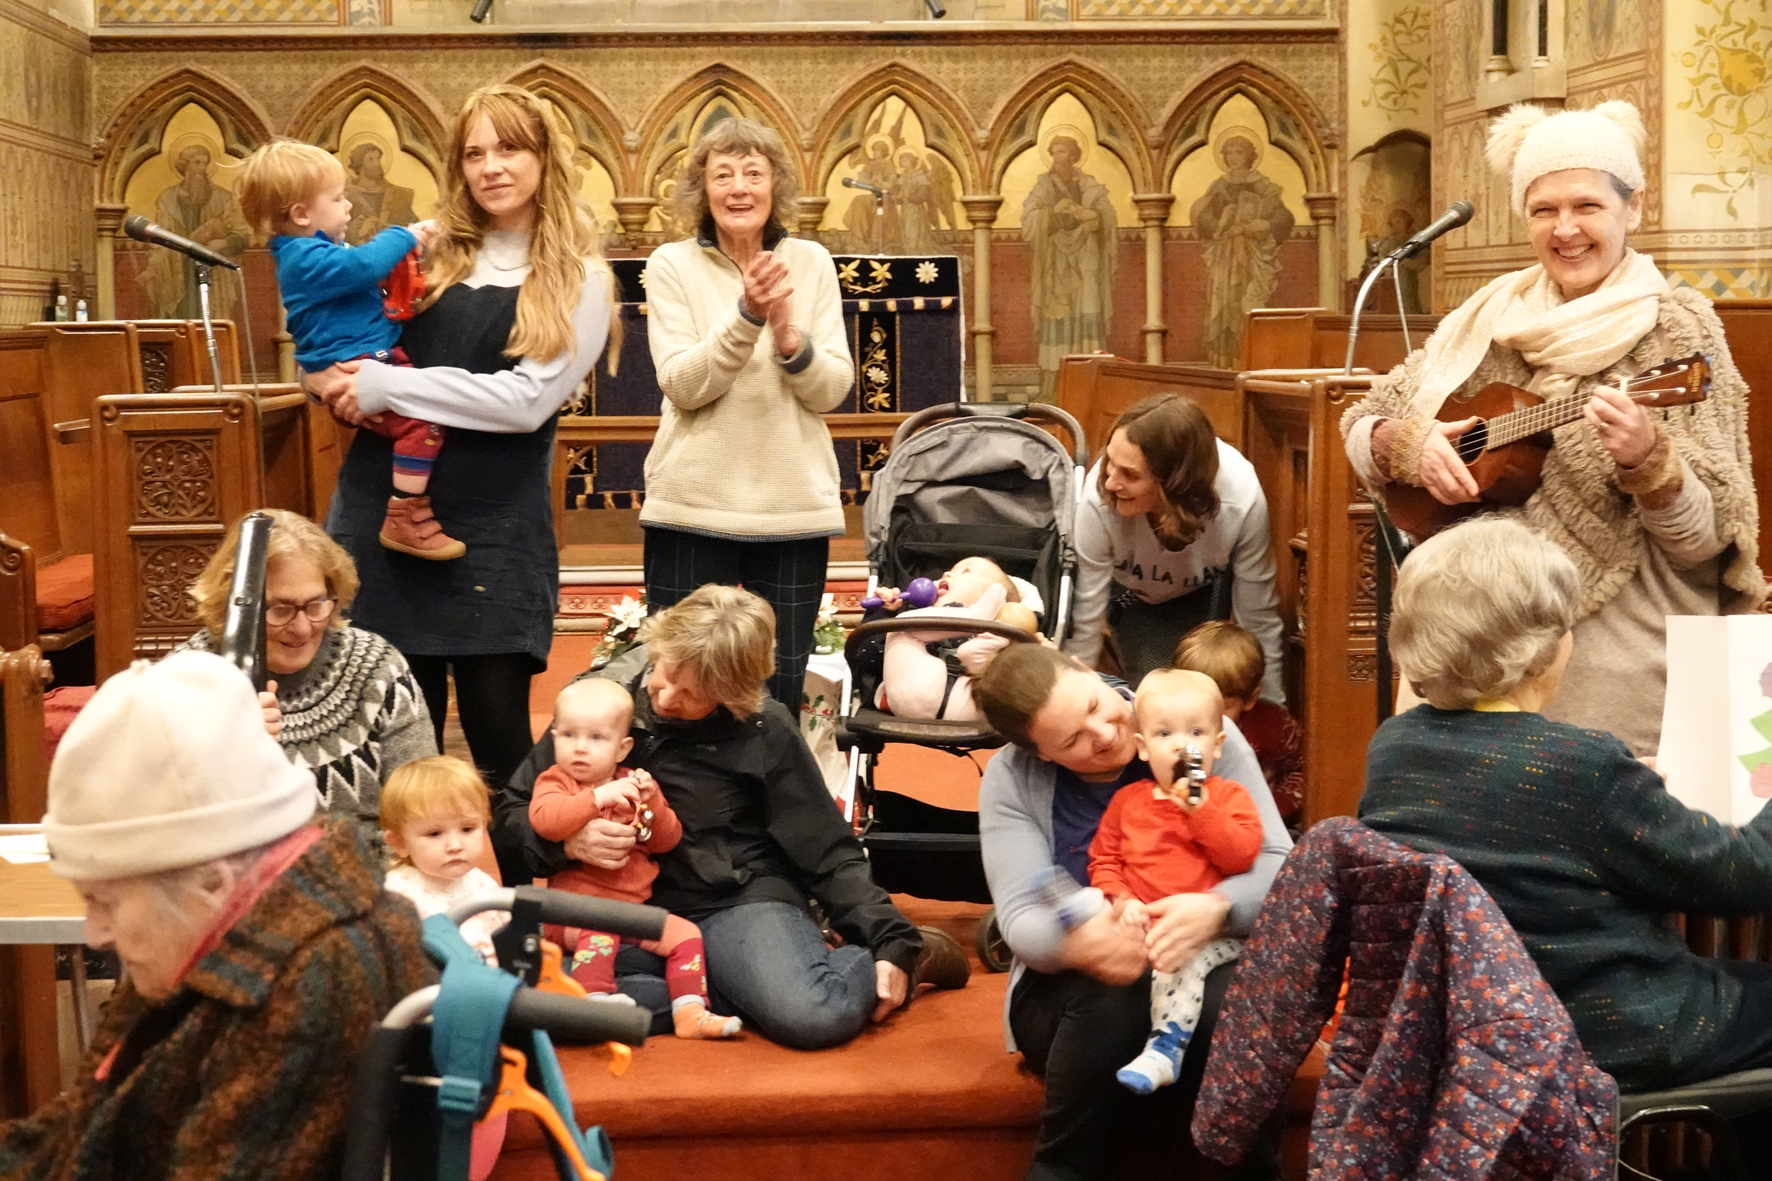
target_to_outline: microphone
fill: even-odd
[[[239,270],[238,263],[208,248],[165,229],[142,215],[135,215],[125,221],[123,227],[126,234],[134,239],[167,248],[185,254],[198,262],[211,266]]]
[[[844,178],[843,186],[866,191],[878,198],[883,198],[886,194],[884,190],[876,186],[861,182],[852,178]]]
[[[1440,236],[1467,223],[1472,217],[1474,210],[1470,202],[1458,199],[1441,217],[1417,233],[1390,255],[1391,259],[1399,261],[1413,257]]]
[[[476,23],[483,23],[491,11],[493,0],[478,0],[470,14],[470,20]]]

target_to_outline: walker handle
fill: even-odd
[[[650,1029],[653,1015],[650,1010],[638,1006],[593,1000],[520,987],[513,995],[506,1014],[505,1027],[507,1031],[542,1030],[558,1040],[570,1042],[618,1042],[634,1046],[642,1045]]]

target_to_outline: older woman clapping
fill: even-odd
[[[142,661],[108,681],[73,723],[53,762],[44,827],[55,873],[74,880],[86,902],[88,943],[117,951],[126,970],[74,1087],[29,1118],[0,1126],[0,1177],[97,1176],[305,1181],[335,1174],[360,1040],[398,999],[436,979],[420,947],[418,919],[409,904],[384,891],[365,834],[347,820],[315,826],[312,776],[290,765],[265,730],[252,687],[236,669],[214,654],[185,652],[152,666]]]
[[[1618,738],[1549,720],[1543,713],[1583,641],[1573,636],[1583,591],[1577,568],[1561,547],[1514,520],[1479,517],[1424,542],[1402,565],[1390,640],[1426,702],[1385,722],[1371,741],[1360,821],[1414,849],[1450,855],[1492,895],[1568,1010],[1587,1052],[1627,1090],[1653,1089],[1772,1064],[1772,965],[1701,958],[1692,953],[1666,916],[1670,911],[1728,915],[1772,909],[1772,808],[1739,830],[1684,807]]]
[[[663,401],[661,425],[645,464],[644,573],[648,602],[653,611],[671,606],[705,583],[742,584],[771,604],[777,620],[776,670],[770,693],[797,714],[828,560],[829,538],[845,532],[834,449],[821,415],[837,407],[855,381],[830,254],[816,242],[786,237],[795,215],[795,168],[781,137],[760,123],[733,117],[714,126],[691,151],[677,196],[679,224],[695,227],[696,237],[660,246],[649,258],[646,274],[649,340]]]
[[[1664,616],[1751,610],[1766,593],[1757,562],[1758,513],[1746,435],[1747,393],[1709,300],[1691,288],[1671,289],[1653,260],[1628,248],[1625,237],[1640,224],[1644,202],[1643,123],[1632,105],[1612,100],[1589,110],[1557,113],[1517,105],[1495,123],[1488,146],[1491,164],[1510,176],[1514,210],[1524,218],[1538,264],[1494,279],[1445,319],[1432,338],[1343,418],[1349,458],[1369,485],[1397,482],[1425,488],[1444,505],[1474,501],[1479,488],[1452,444],[1480,420],[1442,412],[1496,380],[1523,387],[1548,399],[1585,401],[1584,416],[1556,430],[1542,486],[1519,511],[1527,522],[1565,549],[1581,576],[1574,661],[1547,716],[1616,733],[1639,755],[1657,748],[1665,679]],[[1628,376],[1695,352],[1708,356],[1713,378],[1708,402],[1649,413],[1616,388]]]

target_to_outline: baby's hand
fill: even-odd
[[[435,219],[428,219],[411,224],[407,228],[417,238],[420,250],[428,254],[433,244],[442,233],[440,225]]]
[[[594,789],[594,797],[599,809],[606,813],[619,805],[623,805],[630,810],[638,807],[642,790],[631,775],[604,784]]]
[[[657,794],[658,788],[655,780],[645,769],[637,769],[632,771],[629,777],[636,785],[639,791],[641,802],[649,800]]]
[[[875,592],[881,598],[883,610],[891,611],[897,611],[904,605],[899,588],[891,587],[878,587]]]
[[[1150,923],[1150,914],[1144,904],[1134,898],[1127,898],[1119,913],[1118,921],[1122,927],[1142,932],[1147,931]]]

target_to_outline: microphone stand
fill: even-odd
[[[1376,536],[1383,553],[1375,553],[1375,668],[1377,721],[1381,723],[1394,714],[1394,700],[1391,687],[1393,670],[1388,634],[1392,605],[1393,571],[1399,568],[1412,547],[1390,519],[1379,496],[1369,487],[1362,487],[1362,492],[1372,505],[1377,526]],[[1343,376],[1351,376],[1360,320],[1370,290],[1388,265],[1391,269],[1398,296],[1398,308],[1407,350],[1411,351],[1401,291],[1398,252],[1393,252],[1378,263],[1361,284],[1351,322]]]
[[[219,362],[219,354],[211,318],[210,295],[210,277],[212,268],[209,264],[193,261],[198,288],[200,307],[208,354],[211,364],[216,394],[224,393],[224,384]]]

